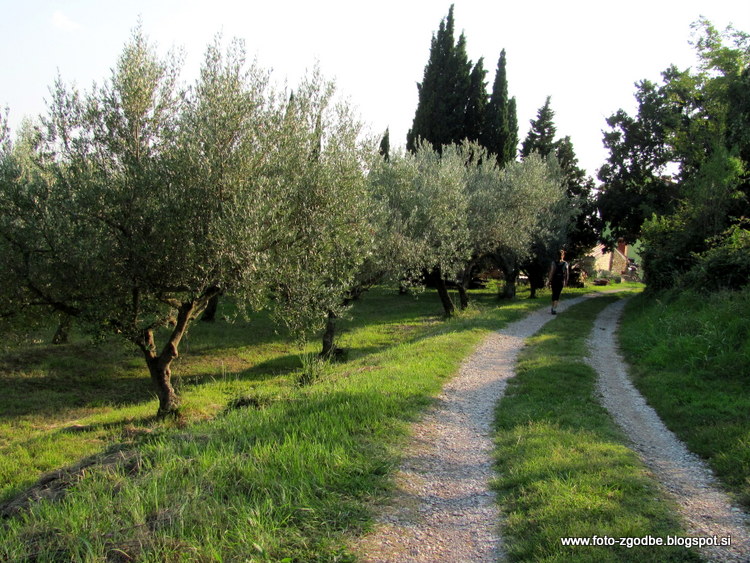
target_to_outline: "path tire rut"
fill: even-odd
[[[375,530],[357,543],[354,548],[364,562],[386,562],[475,563],[497,561],[503,558],[502,542],[497,530],[501,516],[489,484],[494,475],[492,456],[492,427],[494,408],[504,393],[507,380],[515,374],[516,359],[526,340],[554,318],[546,307],[490,335],[463,363],[457,375],[446,384],[436,403],[412,429],[412,438],[405,449],[404,457],[395,478],[396,489],[389,503],[378,516]],[[565,309],[597,294],[590,294],[561,302],[558,311]]]
[[[598,388],[602,403],[633,443],[633,448],[653,473],[667,495],[673,499],[679,507],[688,535],[692,537],[731,537],[731,547],[709,546],[700,551],[708,561],[726,562],[750,562],[750,537],[748,530],[749,518],[740,508],[733,506],[728,496],[721,491],[711,471],[703,461],[688,450],[682,442],[667,428],[630,381],[626,364],[619,353],[616,336],[618,324],[626,301],[619,301],[604,309],[599,315],[589,338],[589,364],[599,373]]]

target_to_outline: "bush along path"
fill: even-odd
[[[597,387],[604,405],[633,443],[634,448],[659,480],[666,492],[678,505],[689,536],[720,539],[731,538],[731,545],[707,545],[700,551],[708,560],[750,562],[750,536],[748,532],[749,519],[739,508],[732,506],[730,500],[717,486],[710,470],[702,460],[688,451],[684,444],[669,431],[629,380],[625,363],[619,355],[616,340],[616,328],[625,303],[621,301],[609,306],[600,313],[588,341],[590,353],[589,362],[599,373]]]
[[[492,448],[492,414],[497,402],[503,395],[507,380],[513,376],[516,359],[526,340],[553,318],[545,307],[497,332],[492,333],[462,365],[458,373],[444,388],[435,405],[412,429],[413,438],[405,450],[403,459],[395,478],[396,490],[378,517],[375,530],[357,543],[353,548],[364,561],[402,561],[421,562],[494,561],[503,556],[504,549],[497,531],[499,512],[489,483],[493,476]],[[562,311],[597,294],[590,294],[562,302],[558,310]]]

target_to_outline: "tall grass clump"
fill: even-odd
[[[621,331],[621,345],[631,366],[634,383],[665,422],[692,450],[707,460],[720,479],[746,507],[750,507],[750,373],[750,287],[740,291],[705,294],[693,292],[666,292],[645,294],[633,300],[626,310]]]

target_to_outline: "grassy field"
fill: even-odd
[[[699,560],[695,554],[682,548],[607,546],[562,546],[562,537],[637,538],[683,535],[671,505],[658,491],[647,470],[627,444],[627,440],[595,396],[596,373],[583,360],[586,354],[585,342],[597,313],[618,297],[607,296],[571,308],[531,339],[519,358],[518,376],[510,381],[496,412],[496,457],[499,476],[494,484],[506,517],[504,525],[504,543],[512,561],[572,562],[637,561],[686,561]]]
[[[2,355],[2,406],[0,465],[5,499],[36,480],[40,473],[103,451],[120,451],[122,462],[96,466],[62,476],[64,498],[57,502],[41,502],[0,524],[0,560],[83,561],[112,560],[167,561],[260,560],[326,561],[347,560],[344,537],[362,531],[369,523],[368,503],[385,491],[409,422],[429,403],[462,360],[486,333],[549,303],[547,294],[538,300],[497,301],[493,289],[475,293],[475,305],[454,319],[444,322],[436,295],[398,296],[393,290],[377,289],[355,306],[351,320],[344,323],[340,344],[349,350],[347,362],[321,366],[315,384],[300,387],[301,353],[261,315],[248,323],[196,325],[175,368],[186,415],[178,422],[155,422],[156,405],[141,359],[128,348],[120,348],[104,363],[95,350],[81,340],[60,348],[41,344],[13,349]],[[310,359],[317,344],[301,354]]]
[[[351,561],[346,540],[369,529],[372,502],[386,493],[409,426],[485,334],[550,303],[545,291],[538,300],[497,301],[494,288],[474,293],[474,305],[453,319],[444,321],[436,295],[400,296],[393,290],[379,287],[354,306],[350,320],[343,321],[340,345],[348,350],[345,362],[316,364],[317,341],[301,351],[262,314],[248,322],[197,324],[190,334],[175,369],[185,416],[177,421],[155,421],[156,402],[141,359],[134,351],[120,346],[102,363],[99,349],[79,337],[59,348],[41,343],[7,349],[0,359],[0,457],[0,484],[6,501],[41,475],[92,455],[105,462],[58,474],[52,502],[39,502],[0,523],[0,560],[77,561]],[[682,534],[674,514],[593,394],[594,374],[582,361],[584,341],[596,312],[616,297],[608,296],[571,308],[534,338],[522,354],[519,376],[511,382],[497,415],[498,490],[506,513],[506,546],[514,560],[557,561],[685,561],[698,559],[685,549],[562,547],[561,536],[661,537]],[[627,311],[622,337],[645,393],[655,393],[661,416],[674,410],[688,444],[726,470],[720,475],[740,496],[747,492],[748,400],[747,373],[748,293],[710,301],[687,296],[635,297]],[[316,366],[313,384],[299,385],[311,363]],[[565,298],[582,292],[566,290]]]
[[[692,293],[643,294],[629,304],[622,325],[620,341],[631,367],[634,382],[667,425],[695,452],[707,460],[724,485],[746,508],[750,509],[750,287],[742,292],[724,293],[708,296]]]

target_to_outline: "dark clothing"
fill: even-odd
[[[562,283],[558,283],[555,281],[553,281],[551,286],[552,292],[552,301],[559,301],[561,293],[563,288],[563,284]]]
[[[550,283],[552,291],[552,301],[558,301],[560,297],[563,288],[567,280],[568,275],[568,263],[564,261],[557,261],[553,262]]]

